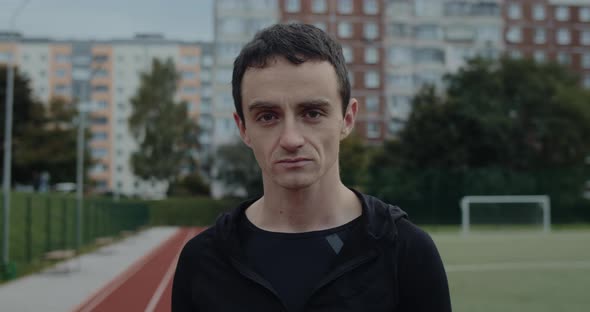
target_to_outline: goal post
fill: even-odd
[[[471,222],[470,217],[470,204],[493,204],[516,203],[535,203],[539,204],[543,212],[543,231],[548,234],[551,230],[550,198],[546,195],[494,195],[492,196],[466,196],[461,199],[460,204],[462,212],[462,230],[463,234],[468,234],[470,231]]]

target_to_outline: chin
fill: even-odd
[[[317,177],[306,176],[306,177],[299,176],[297,177],[287,177],[276,179],[275,183],[281,187],[290,190],[299,190],[304,189],[309,187],[317,182]]]

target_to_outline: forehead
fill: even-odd
[[[257,101],[277,102],[277,104],[302,100],[312,97],[320,97],[328,99],[332,102],[339,103],[340,97],[338,90],[338,82],[336,72],[333,66],[327,61],[307,61],[298,65],[293,64],[282,57],[277,57],[270,60],[264,68],[248,68],[244,74],[242,81],[242,104],[246,107],[250,102]]]

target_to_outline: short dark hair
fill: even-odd
[[[232,81],[232,90],[235,110],[244,123],[244,116],[242,106],[241,84],[245,73],[249,67],[264,68],[269,60],[278,56],[284,57],[293,64],[298,65],[310,60],[327,61],[333,66],[337,75],[339,91],[342,102],[343,115],[346,111],[350,97],[350,85],[341,45],[329,35],[315,26],[306,24],[294,23],[290,24],[276,24],[258,32],[252,40],[244,46],[234,62]]]

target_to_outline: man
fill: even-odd
[[[446,275],[439,255],[430,237],[406,219],[406,214],[398,208],[344,186],[340,180],[338,161],[340,141],[349,135],[353,128],[359,105],[356,99],[350,97],[350,87],[341,46],[320,29],[304,24],[273,25],[260,32],[243,49],[234,63],[232,83],[235,108],[234,118],[244,143],[251,148],[262,171],[264,196],[243,203],[231,212],[220,217],[215,225],[188,242],[181,253],[173,284],[172,311],[451,311]]]

